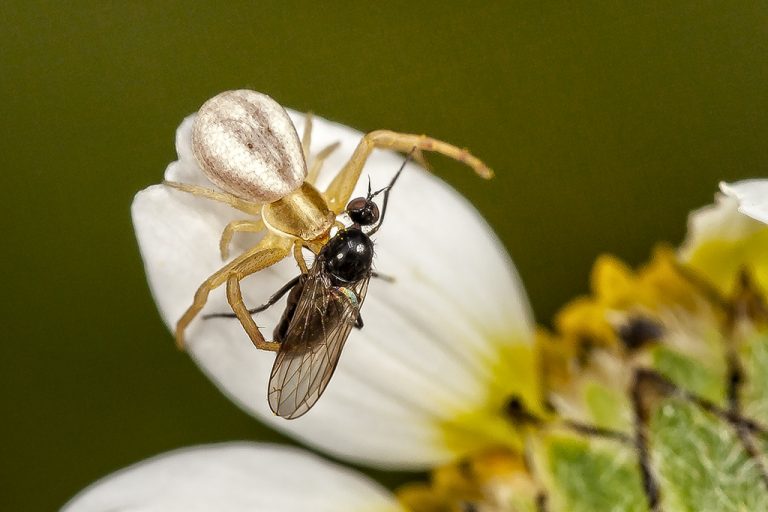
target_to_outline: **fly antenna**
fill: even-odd
[[[368,235],[374,234],[380,227],[384,219],[387,209],[389,194],[392,188],[398,179],[405,167],[407,163],[411,160],[415,150],[417,149],[415,145],[408,153],[397,172],[387,186],[370,195],[371,198],[384,191],[384,201],[383,199],[381,214],[379,218],[379,222],[372,228]],[[370,176],[369,178],[369,186],[370,184]]]

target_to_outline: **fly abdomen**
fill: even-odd
[[[288,295],[285,309],[280,319],[273,332],[273,340],[277,342],[282,342],[285,338],[292,320],[295,314],[296,308],[302,293],[306,279],[305,275],[302,274],[298,282],[291,290]]]

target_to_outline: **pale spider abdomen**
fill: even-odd
[[[294,126],[284,108],[267,95],[248,90],[236,90],[223,92],[204,103],[198,112],[193,131],[193,148],[196,159],[208,179],[227,192],[250,201],[264,203],[274,201],[289,194],[302,184],[307,173],[302,147]]]

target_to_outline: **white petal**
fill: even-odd
[[[720,187],[722,192],[730,197],[734,197],[738,202],[738,210],[745,215],[762,222],[768,224],[768,180],[764,179],[754,179],[752,180],[745,180],[729,184],[721,182]]]
[[[364,476],[298,449],[275,445],[248,443],[230,443],[189,448],[167,453],[139,463],[104,478],[83,491],[63,508],[63,512],[101,512],[108,511],[135,512],[192,512],[196,511],[245,512],[339,511],[346,510],[378,512],[403,510],[392,494]]]
[[[303,418],[289,422],[273,415],[266,404],[266,386],[274,354],[255,350],[236,320],[195,320],[187,335],[190,352],[204,371],[241,407],[270,424],[334,455],[379,466],[422,468],[455,456],[441,429],[459,411],[473,411],[482,406],[498,376],[490,370],[507,347],[531,342],[532,318],[517,275],[502,245],[472,206],[445,183],[411,163],[393,190],[384,225],[376,235],[376,269],[397,279],[394,283],[372,280],[362,312],[366,327],[352,332],[333,379],[317,405]],[[218,239],[225,222],[245,215],[228,208],[157,185],[137,194],[133,207],[133,217],[149,281],[162,315],[170,329],[190,303],[197,285],[222,265],[218,253]],[[362,133],[315,117],[313,153],[335,141],[342,145],[327,161],[319,183],[322,189],[351,154]],[[298,272],[294,261],[290,258],[243,281],[243,292],[249,306],[259,305]],[[179,128],[179,161],[169,165],[165,178],[200,183],[200,176],[188,176],[197,167],[187,146],[190,118]],[[376,188],[385,186],[402,162],[403,156],[376,150],[364,170]],[[280,303],[255,318],[265,333],[271,333],[281,313]],[[205,312],[229,311],[222,289],[212,293]],[[255,239],[242,236],[232,253],[242,250]],[[368,182],[365,175],[355,191],[362,196]],[[291,114],[301,134],[304,116]]]

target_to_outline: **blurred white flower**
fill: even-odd
[[[689,217],[687,237],[680,249],[680,256],[691,268],[705,277],[723,293],[730,296],[738,282],[733,278],[744,268],[748,268],[754,280],[764,289],[768,289],[768,230],[765,225],[768,221],[768,180],[745,180],[730,184],[720,183],[720,193],[716,194],[714,203],[692,212]]]
[[[404,512],[393,495],[366,477],[298,449],[275,445],[240,442],[194,447],[166,453],[121,470],[98,481],[80,493],[62,508],[62,512],[100,512],[109,511],[136,512],[192,512],[197,511],[242,512],[266,511],[275,512],[304,512],[310,510],[318,512],[356,511],[363,512]]]
[[[729,184],[721,181],[720,187],[721,191],[727,196],[735,198],[738,203],[738,210],[742,213],[764,223],[768,223],[768,180],[764,179],[754,179],[750,180],[745,180]]]

